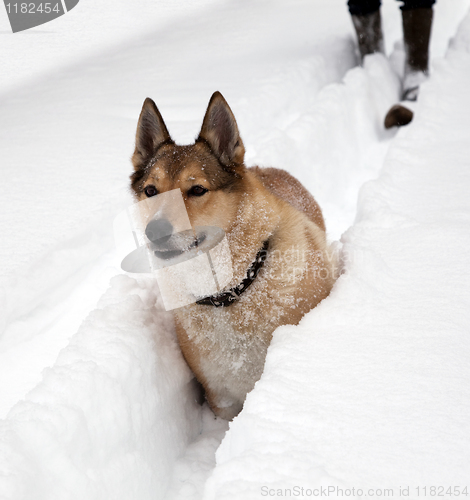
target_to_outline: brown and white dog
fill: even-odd
[[[297,324],[303,316],[329,294],[335,279],[334,265],[329,257],[322,214],[315,200],[299,182],[285,171],[272,168],[247,168],[244,164],[244,146],[233,114],[221,93],[215,92],[210,100],[199,135],[194,144],[181,146],[174,143],[154,102],[150,99],[145,100],[137,127],[135,150],[132,159],[135,171],[131,176],[131,187],[138,201],[177,188],[181,190],[192,226],[218,226],[224,230],[230,246],[233,264],[233,279],[225,289],[225,294],[174,310],[177,337],[184,357],[205,390],[207,401],[216,415],[230,420],[241,411],[246,397],[262,374],[267,350],[274,331],[280,325]],[[165,238],[165,245],[171,246],[171,238]]]

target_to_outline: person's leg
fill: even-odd
[[[432,7],[436,0],[397,0],[403,3],[401,7],[403,23],[403,33],[406,56],[403,86],[402,100],[407,101],[413,101],[417,99],[420,84],[427,78],[429,71],[429,45],[433,15],[433,11]],[[384,123],[385,128],[389,128],[406,125],[412,121],[413,117],[413,112],[402,104],[397,104],[390,109],[385,118]]]
[[[376,11],[380,8],[381,4],[381,0],[350,0],[346,3],[348,3],[348,8],[351,15],[367,15],[372,13]]]
[[[378,52],[384,52],[384,46],[381,25],[380,8],[381,4],[381,0],[348,0],[348,6],[357,36],[358,43],[360,54],[362,60],[366,55]]]
[[[400,7],[402,11],[414,9],[419,8],[432,8],[432,7],[436,2],[436,0],[396,0],[404,4]]]
[[[402,12],[404,41],[406,56],[402,100],[416,100],[418,93],[420,84],[427,78],[429,71],[429,46],[433,15],[433,11],[432,7],[436,0],[400,0],[403,4],[401,7]]]

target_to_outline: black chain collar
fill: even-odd
[[[243,279],[241,283],[228,291],[215,296],[208,296],[195,302],[198,304],[205,305],[209,305],[217,307],[226,307],[231,305],[238,300],[241,294],[253,283],[264,264],[267,257],[267,251],[269,244],[268,240],[264,242],[262,249],[258,253],[254,261],[251,265],[247,272],[247,276]]]

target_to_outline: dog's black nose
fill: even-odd
[[[149,240],[154,243],[165,243],[171,236],[173,232],[173,227],[171,223],[168,219],[163,218],[150,221],[146,227],[145,232],[146,235]]]

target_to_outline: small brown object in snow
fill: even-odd
[[[413,112],[409,109],[404,106],[397,104],[392,107],[388,112],[385,118],[384,123],[385,128],[389,129],[393,127],[398,127],[403,126],[408,124],[412,121],[413,117]]]

